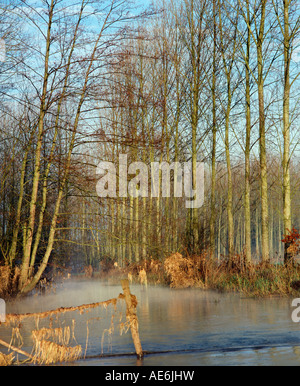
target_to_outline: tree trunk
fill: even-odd
[[[247,47],[245,68],[246,76],[246,133],[245,156],[245,188],[244,201],[245,223],[245,255],[247,263],[251,262],[251,214],[250,195],[251,191],[250,180],[250,166],[251,126],[251,112],[250,75],[250,56],[251,36],[250,27],[248,26],[247,39]],[[248,25],[250,24],[250,19],[249,0],[247,0],[247,17]]]
[[[283,0],[284,8],[284,86],[283,109],[283,135],[284,143],[282,167],[283,169],[283,214],[285,234],[292,229],[291,198],[290,173],[290,72],[291,50],[291,42],[290,31],[289,14],[290,0]],[[287,251],[289,245],[285,245],[285,253],[284,261],[287,265],[291,257]]]
[[[262,260],[265,261],[269,260],[269,232],[268,193],[268,176],[267,167],[266,144],[265,119],[264,87],[264,71],[263,48],[265,29],[266,5],[266,0],[261,0],[261,17],[259,35],[257,39],[257,50],[258,72],[258,88],[259,110],[259,138],[260,160],[260,172],[261,194],[261,229],[262,237],[261,241],[262,245]]]

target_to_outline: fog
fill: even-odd
[[[256,299],[245,298],[238,294],[225,294],[197,289],[179,290],[156,286],[131,285],[131,292],[136,295],[138,300],[137,313],[139,321],[139,329],[143,350],[147,352],[143,361],[137,364],[130,332],[120,335],[119,325],[126,320],[126,305],[122,300],[116,307],[98,308],[82,314],[75,312],[63,314],[51,320],[24,321],[20,331],[24,340],[23,349],[27,348],[30,353],[31,330],[45,326],[74,326],[73,344],[81,344],[86,358],[76,362],[76,365],[156,365],[224,365],[228,364],[243,365],[274,365],[279,364],[300,365],[300,341],[299,326],[291,320],[292,311],[291,300],[282,298]],[[118,297],[122,290],[121,285],[111,285],[95,280],[67,281],[48,294],[31,296],[21,300],[16,300],[7,304],[7,313],[31,313],[98,302]],[[0,338],[10,341],[11,329],[0,327]]]

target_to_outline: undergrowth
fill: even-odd
[[[300,290],[300,266],[291,265],[287,267],[283,265],[276,265],[270,262],[266,262],[257,264],[251,263],[246,263],[243,257],[237,256],[231,259],[227,259],[220,263],[207,256],[200,256],[191,257],[189,260],[193,268],[191,275],[193,277],[194,283],[203,288],[210,289],[214,289],[222,291],[231,291],[240,292],[248,296],[260,297],[263,296],[278,295],[283,296],[294,295]],[[175,275],[173,278],[173,287],[177,287],[177,279]],[[176,260],[177,256],[174,255],[169,258]]]
[[[163,262],[151,260],[138,264],[134,264],[124,268],[113,269],[104,276],[112,281],[117,281],[120,277],[129,276],[133,282],[139,283],[139,273],[142,269],[146,271],[148,283],[153,284],[167,285],[173,288],[198,288],[210,290],[216,290],[224,292],[240,292],[247,296],[260,297],[264,297],[273,295],[284,296],[291,296],[299,294],[300,288],[300,266],[296,265],[285,266],[282,264],[274,264],[271,262],[257,263],[246,263],[242,256],[238,256],[218,262],[205,253],[200,256],[195,256],[183,257],[180,253],[176,253],[166,258]]]
[[[258,297],[262,297],[274,295],[285,296],[290,296],[299,295],[300,287],[300,266],[293,264],[286,266],[282,264],[275,264],[271,262],[258,263],[247,263],[243,256],[238,255],[230,259],[224,259],[220,262],[210,257],[209,253],[206,252],[199,256],[189,256],[185,257],[178,253],[173,254],[162,261],[151,259],[138,263],[130,264],[125,267],[120,267],[116,264],[109,267],[109,269],[98,272],[93,272],[92,277],[100,279],[104,279],[112,283],[119,283],[120,279],[127,277],[131,283],[136,283],[158,285],[166,285],[172,288],[198,288],[216,290],[224,292],[234,291],[235,292],[240,292],[248,296]],[[18,272],[11,273],[7,267],[0,267],[0,298],[8,292],[12,292],[17,282]],[[91,275],[87,277],[91,280]]]

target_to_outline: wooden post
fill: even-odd
[[[121,282],[123,290],[126,304],[127,308],[127,318],[130,323],[130,327],[133,341],[138,359],[142,359],[143,357],[143,353],[138,330],[138,321],[136,313],[137,300],[135,296],[130,293],[129,282],[127,279],[121,280]]]

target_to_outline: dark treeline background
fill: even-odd
[[[173,0],[159,1],[148,7],[117,0],[83,1],[46,0],[34,1],[3,1],[0,8],[0,33],[6,45],[6,61],[0,64],[0,152],[1,186],[0,191],[0,263],[11,268],[11,278],[18,278],[18,291],[26,293],[35,287],[49,263],[75,267],[87,265],[98,267],[100,262],[118,262],[119,266],[152,258],[162,259],[173,252],[179,251],[185,254],[206,254],[216,259],[241,254],[249,261],[274,259],[281,262],[284,254],[283,235],[294,227],[299,229],[299,151],[300,15],[299,2],[294,0]],[[96,174],[97,165],[103,160],[118,164],[119,154],[128,154],[128,163],[143,162],[150,167],[150,162],[192,162],[194,185],[196,162],[205,162],[205,202],[200,209],[185,209],[185,198],[175,198],[173,193],[174,175],[171,171],[171,197],[99,198],[95,187],[101,177]]]

